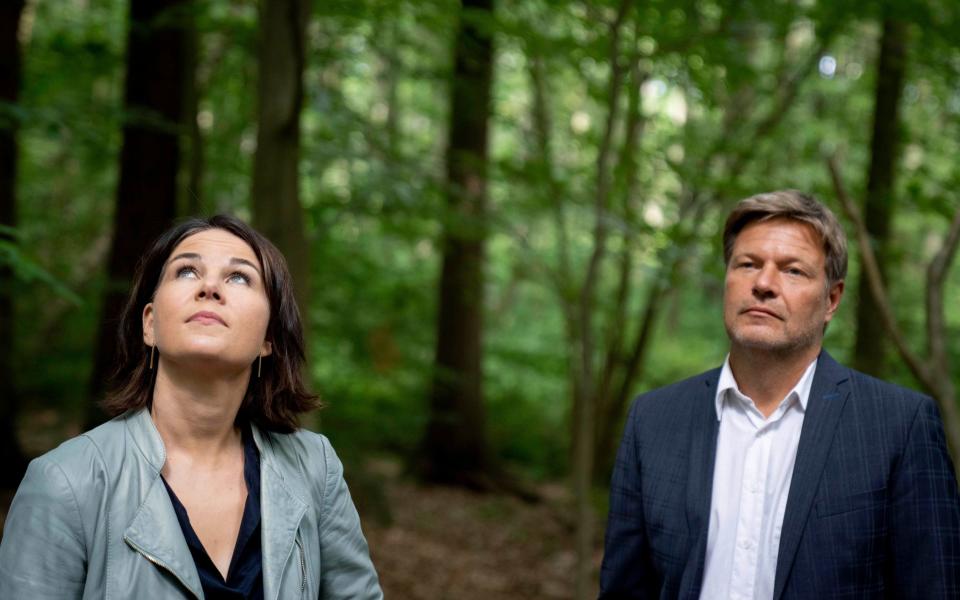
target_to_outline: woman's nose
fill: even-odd
[[[197,296],[198,299],[203,299],[210,298],[220,302],[221,296],[219,289],[219,285],[217,280],[208,278],[204,278],[201,282],[201,285],[198,291]]]

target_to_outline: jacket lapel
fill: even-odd
[[[197,598],[203,598],[202,588],[193,558],[185,541],[165,487],[158,476],[151,487],[146,498],[134,518],[123,534],[125,542],[146,558],[171,573]]]
[[[279,598],[284,567],[293,552],[299,525],[307,509],[307,505],[290,487],[274,464],[275,458],[273,448],[268,436],[263,434],[254,425],[253,429],[254,438],[261,455],[261,531],[264,598],[268,600],[275,600]]]
[[[716,369],[705,374],[698,382],[691,408],[692,414],[690,436],[690,460],[686,502],[688,529],[694,542],[692,557],[696,560],[693,571],[688,570],[681,585],[681,597],[695,598],[699,596],[703,578],[709,523],[718,426],[715,408],[715,401],[720,369]]]
[[[166,489],[160,477],[160,471],[165,461],[165,451],[161,438],[146,409],[127,416],[127,425],[133,440],[151,467],[144,476],[149,482],[146,486],[146,494],[134,517],[123,534],[124,541],[147,559],[168,571],[197,598],[203,598],[202,586],[191,554],[182,534],[181,529]]]
[[[783,593],[818,486],[849,391],[840,386],[849,379],[848,370],[834,361],[826,351],[822,351],[818,362],[802,428],[783,522],[775,576],[774,600],[778,600]]]

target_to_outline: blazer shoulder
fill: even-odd
[[[630,414],[637,416],[642,415],[649,418],[658,414],[668,416],[679,410],[687,411],[693,403],[703,402],[705,396],[710,398],[714,396],[721,369],[715,368],[671,384],[642,393],[634,399]]]
[[[923,405],[935,405],[933,398],[926,394],[886,381],[877,378],[848,367],[849,377],[852,388],[852,397],[859,404],[870,404],[888,412],[906,412],[912,415]]]

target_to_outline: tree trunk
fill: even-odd
[[[304,316],[309,287],[309,264],[308,245],[303,226],[303,213],[299,195],[300,118],[303,101],[303,74],[305,62],[306,29],[310,8],[310,0],[264,0],[261,4],[258,55],[258,129],[252,188],[254,222],[260,231],[274,243],[284,255],[290,268],[297,300]]]
[[[115,364],[118,318],[127,297],[137,263],[153,240],[169,227],[176,214],[177,192],[177,177],[181,161],[180,141],[184,110],[183,78],[186,71],[188,37],[183,10],[189,8],[190,0],[131,0],[129,21],[125,91],[125,109],[119,180],[113,224],[113,234],[90,388],[94,402],[101,398]],[[91,401],[87,421],[90,426],[102,420],[104,416],[95,403]]]
[[[485,417],[482,384],[482,340],[484,297],[484,242],[486,230],[488,123],[490,114],[493,44],[489,29],[475,18],[492,19],[493,0],[464,0],[454,53],[454,70],[451,85],[449,138],[447,154],[447,213],[444,225],[442,269],[440,279],[435,364],[430,401],[430,415],[416,467],[423,478],[430,481],[487,488],[492,468],[485,431]]]
[[[5,3],[0,8],[0,226],[13,229],[17,224],[16,195],[16,170],[17,154],[16,133],[19,123],[11,107],[18,99],[21,73],[20,52],[17,33],[24,4],[24,0],[13,0]],[[26,469],[26,460],[16,436],[16,424],[19,402],[12,363],[14,359],[14,336],[13,275],[10,267],[0,263],[0,488],[12,488],[18,484]],[[0,239],[15,244],[15,239],[4,230],[0,230]]]
[[[903,89],[906,61],[907,27],[903,22],[884,19],[878,62],[870,162],[864,211],[865,223],[878,259],[878,263],[885,280],[890,254],[890,226],[893,209],[895,169],[898,154],[899,136],[899,107]],[[858,304],[855,349],[853,363],[855,369],[877,376],[883,375],[887,345],[876,298],[872,295],[866,273],[861,269],[858,284]]]

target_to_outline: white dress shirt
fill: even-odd
[[[817,361],[811,363],[797,383],[768,418],[764,418],[751,399],[742,394],[730,368],[728,355],[721,370],[715,403],[719,423],[703,584],[700,600],[725,600],[772,599],[780,536],[802,426]]]

